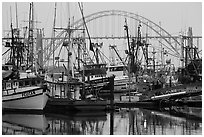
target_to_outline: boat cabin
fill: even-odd
[[[42,85],[42,79],[40,78],[35,77],[37,78],[29,78],[23,79],[7,80],[3,80],[2,83],[2,90],[6,92],[10,92],[8,91],[13,90],[15,92],[16,89],[19,88],[28,87]],[[2,94],[5,95],[5,93]]]
[[[9,71],[13,69],[13,65],[2,65],[2,70]]]
[[[126,69],[124,65],[120,65],[116,66],[110,66],[106,68],[107,72],[107,76],[110,76],[115,75],[116,77],[119,76],[123,76],[127,74],[126,71]]]

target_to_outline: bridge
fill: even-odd
[[[110,46],[108,45],[114,44],[119,47],[118,43],[122,45],[123,51],[127,48],[127,36],[124,31],[124,22],[127,18],[127,23],[129,30],[131,39],[137,39],[137,28],[141,23],[142,40],[144,40],[151,45],[149,45],[150,50],[148,51],[152,54],[154,48],[157,54],[160,59],[156,59],[161,63],[164,58],[166,52],[168,55],[173,57],[180,62],[183,58],[182,51],[182,46],[188,43],[189,38],[192,42],[194,46],[195,44],[198,48],[201,42],[202,38],[201,36],[196,36],[180,34],[176,36],[172,35],[163,28],[162,28],[161,24],[158,24],[145,17],[135,13],[119,10],[107,10],[103,11],[98,12],[85,16],[85,21],[89,29],[90,37],[93,43],[104,43],[102,48],[106,48]],[[43,64],[48,64],[48,62],[56,57],[62,59],[64,54],[62,52],[66,52],[70,50],[69,48],[65,46],[65,42],[69,41],[73,49],[74,49],[72,53],[77,54],[77,48],[84,50],[87,54],[91,55],[90,54],[87,47],[89,46],[88,41],[89,37],[85,33],[84,27],[84,23],[82,19],[77,20],[71,23],[65,28],[55,28],[54,33],[55,31],[55,37],[42,37],[43,45],[43,51],[44,55]],[[76,54],[75,57],[80,58]],[[8,38],[3,38],[4,40]]]
[[[125,11],[117,10],[111,10],[107,11],[102,11],[85,16],[85,21],[89,29],[91,36],[92,41],[116,40],[124,40],[128,38],[124,33],[124,18],[129,19],[127,23],[130,24],[129,29],[131,33],[131,38],[137,38],[137,36],[133,33],[137,31],[137,27],[139,23],[142,25],[142,32],[146,32],[142,34],[142,38],[150,43],[154,43],[155,44],[151,47],[155,46],[166,49],[170,54],[175,56],[179,61],[182,57],[181,51],[181,47],[185,40],[191,38],[197,40],[195,45],[199,45],[202,36],[185,36],[183,35],[173,36],[169,33],[163,28],[159,25],[148,19],[138,14],[133,13]],[[78,38],[82,38],[81,43],[85,40],[89,38],[83,33],[84,26],[83,28],[84,23],[82,19],[79,19],[65,28],[61,28],[61,31],[57,30],[57,34],[53,39],[52,37],[48,38],[43,38],[44,42],[46,46],[43,52],[48,53],[45,57],[44,62],[45,63],[52,57],[53,53],[57,56],[61,53],[56,54],[58,48],[59,53],[63,50],[59,50],[64,41],[66,41],[69,39],[68,34],[69,32],[72,39]],[[162,54],[161,49],[157,54]],[[96,34],[96,30],[99,30],[98,33],[100,34]],[[106,25],[103,29],[103,23]],[[109,32],[101,33],[105,31],[111,31]],[[56,42],[53,47],[53,41]],[[107,25],[112,24],[112,27]],[[96,25],[98,20],[100,22]],[[98,28],[102,28],[102,31],[100,30]],[[110,23],[104,23],[105,21]],[[109,46],[103,45],[107,47]],[[118,26],[118,28],[115,27]]]

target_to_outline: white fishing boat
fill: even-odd
[[[133,91],[136,89],[135,84],[135,82],[133,80],[129,81],[129,78],[127,74],[127,71],[124,65],[116,65],[114,66],[110,66],[106,67],[106,73],[105,77],[109,77],[114,75],[115,76],[114,81],[114,90],[115,94],[117,92],[121,92],[123,93],[129,91],[129,88],[132,92]],[[93,76],[90,78],[92,78],[91,80],[102,78],[103,77],[97,76]],[[104,93],[109,92],[109,91],[110,90],[105,88],[107,87],[103,88],[102,89]],[[129,85],[130,83],[130,87]]]
[[[37,77],[29,77],[25,78],[13,79],[6,80],[2,80],[2,108],[5,109],[17,109],[36,110],[43,110],[47,102],[48,98],[48,91],[46,86],[43,86],[42,79]]]
[[[28,38],[28,42],[24,42],[24,40],[20,38],[20,30],[17,28],[13,29],[11,21],[11,38],[4,42],[5,48],[8,50],[2,54],[5,59],[5,61],[2,67],[2,109],[27,110],[42,110],[44,109],[48,99],[48,93],[47,87],[43,85],[43,79],[38,76],[39,69],[38,60],[43,57],[37,54],[37,50],[41,44],[39,44],[39,40],[36,40],[38,44],[34,45],[33,28],[29,24],[31,32]],[[33,7],[33,3],[30,6],[31,9]]]

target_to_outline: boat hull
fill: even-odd
[[[23,110],[21,109],[30,110],[43,110],[47,102],[48,98],[48,96],[45,90],[45,89],[37,87],[27,91],[18,92],[14,94],[8,95],[2,97],[2,105],[3,109],[10,109]]]
[[[107,106],[107,101],[105,100],[99,100],[95,101],[89,100],[88,101],[84,100],[76,100],[76,102],[75,100],[73,104],[75,108],[76,109],[82,111],[94,111],[101,110],[105,110]]]

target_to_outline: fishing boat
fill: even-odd
[[[15,64],[5,64],[7,65],[2,65],[2,71],[3,75],[2,82],[2,108],[4,109],[27,110],[43,110],[45,106],[48,99],[48,91],[47,86],[44,85],[43,80],[42,78],[38,77],[35,73],[30,70],[23,71],[22,68],[18,67],[18,68],[22,70],[17,70],[17,67]]]
[[[135,85],[135,82],[133,81],[130,82],[129,80],[130,80],[127,74],[128,73],[126,69],[127,66],[123,65],[115,65],[107,67],[107,77],[109,77],[113,75],[115,76],[114,81],[114,92],[117,93],[119,92],[124,93],[130,90],[131,91],[135,90],[137,88],[133,85]]]
[[[38,76],[37,65],[37,57],[35,57],[34,43],[33,30],[31,23],[32,22],[33,22],[33,19],[28,19],[31,20],[29,23],[29,30],[32,30],[32,34],[30,31],[28,38],[28,42],[25,42],[26,37],[22,38],[20,36],[20,30],[17,28],[13,28],[12,22],[11,25],[11,37],[4,43],[3,41],[3,43],[8,50],[4,53],[2,54],[6,56],[7,60],[6,60],[4,65],[2,65],[2,72],[3,76],[2,81],[2,107],[3,109],[26,110],[43,110],[47,102],[48,98],[48,92],[49,92],[46,85],[44,85],[44,80]],[[33,8],[33,3],[30,4],[31,8]]]
[[[43,110],[47,102],[48,98],[48,92],[47,87],[43,85],[42,80],[41,78],[36,77],[32,77],[28,76],[30,77],[22,78],[23,77],[16,79],[3,79],[2,82],[2,105],[3,109],[7,109],[28,110]]]
[[[90,89],[85,88],[85,84],[87,88],[89,86],[90,86],[89,84],[81,82],[76,79],[70,78],[68,80],[65,78],[66,76],[64,77],[54,81],[53,82],[51,78],[48,82],[48,79],[46,80],[48,85],[48,88],[51,90],[50,95],[51,96],[48,101],[47,106],[46,105],[47,110],[52,111],[58,110],[61,111],[67,110],[82,111],[90,111],[101,110],[105,110],[107,105],[107,101],[102,99],[98,97],[96,91],[94,94],[95,89],[92,89],[92,87],[90,87]],[[84,83],[84,87],[83,89],[83,85]],[[52,109],[55,108],[55,110]]]
[[[92,65],[86,65],[88,66],[85,71],[86,72],[88,72],[84,74],[88,75],[87,82],[88,83],[95,83],[97,87],[98,87],[101,89],[100,92],[101,94],[110,92],[109,91],[109,89],[107,86],[107,81],[106,83],[103,79],[113,76],[115,77],[114,80],[114,93],[124,93],[130,90],[132,91],[136,89],[135,84],[132,80],[129,84],[129,77],[127,76],[126,67],[127,66],[122,65],[106,66],[106,64],[94,64]]]
[[[106,100],[103,100],[94,95],[100,86],[96,86],[95,82],[98,83],[99,81],[90,82],[89,79],[91,75],[93,75],[105,72],[98,67],[102,67],[104,69],[103,65],[96,65],[92,64],[90,65],[84,62],[85,58],[81,59],[79,53],[85,54],[85,51],[80,51],[84,48],[78,48],[78,52],[77,56],[76,56],[79,62],[78,63],[78,67],[79,67],[74,73],[74,55],[71,53],[74,53],[74,49],[72,45],[70,44],[74,43],[71,38],[71,33],[73,29],[71,27],[69,23],[69,27],[65,29],[71,31],[68,31],[69,35],[68,36],[69,39],[63,41],[61,46],[67,49],[68,49],[68,54],[65,54],[69,56],[66,56],[58,57],[59,60],[63,60],[63,70],[59,71],[54,71],[54,69],[53,70],[48,72],[49,74],[45,76],[45,79],[51,91],[51,97],[48,101],[48,103],[47,107],[49,111],[62,110],[62,111],[69,110],[76,110],[80,111],[87,110],[105,110],[107,104]],[[75,43],[78,43],[78,47],[82,47],[86,43],[82,43],[76,39]],[[57,67],[56,68],[54,61],[56,60],[53,60],[53,68],[54,68],[59,69],[61,67],[59,62]],[[83,66],[84,67],[80,67],[80,63],[82,59]],[[102,87],[103,85],[103,81],[102,83],[100,82]],[[66,65],[64,64],[67,63]],[[56,109],[51,109],[54,108]]]

